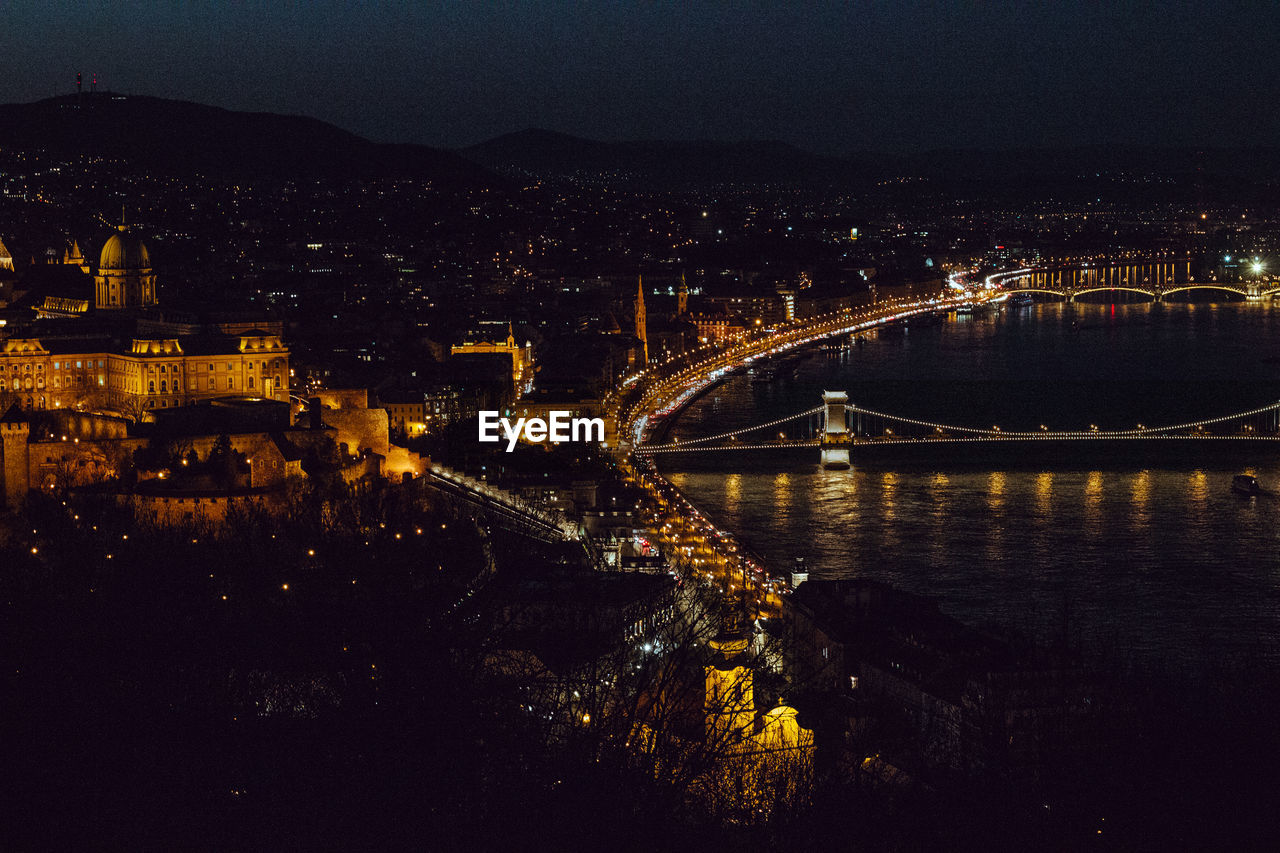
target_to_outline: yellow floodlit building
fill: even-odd
[[[74,331],[81,321],[59,328],[57,335],[41,335],[42,323],[53,318],[84,317],[91,313],[87,301],[49,295],[37,311],[38,320],[31,330],[0,330],[0,409],[15,403],[26,410],[70,409],[119,412],[136,419],[151,410],[189,405],[204,399],[233,395],[288,401],[289,351],[279,334],[252,328],[234,333],[181,334],[179,330],[167,331],[165,322],[153,319],[142,333],[128,322],[134,312],[156,307],[155,276],[146,244],[123,225],[103,246],[96,275],[93,313],[112,320],[105,326],[87,320],[83,335]]]
[[[519,397],[531,390],[533,378],[533,361],[532,344],[527,340],[523,347],[518,346],[514,337],[513,326],[509,324],[507,338],[502,341],[468,341],[452,346],[450,356],[495,355],[509,356],[511,363],[511,379],[515,397]]]

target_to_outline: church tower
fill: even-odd
[[[642,344],[644,364],[647,368],[649,361],[649,356],[646,325],[646,312],[643,293],[642,276],[638,284],[638,291],[634,306],[635,312],[635,327],[636,335]]]
[[[78,266],[82,272],[89,274],[91,271],[88,261],[84,256],[79,246],[77,241],[73,239],[70,245],[65,249],[63,259],[63,264]]]
[[[722,629],[710,643],[717,655],[705,668],[706,683],[704,708],[708,735],[713,742],[727,737],[736,742],[751,738],[754,715],[753,672],[743,659],[749,644],[748,633],[739,614],[735,613],[725,619]]]
[[[678,293],[677,316],[684,316],[687,312],[688,289],[684,274],[682,271],[680,285]]]
[[[121,223],[117,232],[107,241],[102,250],[95,282],[95,306],[99,310],[137,309],[156,305],[155,278],[147,248],[141,239],[132,233],[127,225]]]

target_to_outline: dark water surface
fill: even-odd
[[[675,455],[659,466],[696,503],[779,570],[804,555],[814,578],[868,576],[938,598],[946,611],[971,622],[1012,626],[1042,639],[1065,634],[1092,655],[1197,677],[1225,667],[1280,664],[1280,443],[1235,446],[1155,442],[1102,447],[1081,444],[1029,449],[1013,445],[906,448],[857,455],[851,471],[821,471],[816,449]],[[882,332],[842,353],[817,352],[784,364],[773,384],[752,384],[746,376],[732,377],[686,409],[672,431],[685,440],[812,409],[824,389],[848,391],[851,401],[867,408],[956,425],[1013,429],[1153,426],[1230,413],[1280,400],[1280,307],[1267,304],[1071,305],[1052,303]],[[1278,495],[1244,499],[1229,490],[1233,474],[1250,472]]]

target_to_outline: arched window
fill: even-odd
[[[166,380],[160,380],[160,391],[162,394],[167,393],[167,384]]]
[[[155,394],[155,380],[150,380],[148,384],[148,394]]]
[[[254,379],[251,375],[247,380],[247,385],[248,389],[254,389]]]

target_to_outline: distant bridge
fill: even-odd
[[[752,451],[804,447],[821,447],[824,468],[848,468],[851,454],[861,447],[892,445],[927,445],[1020,442],[1125,440],[1129,441],[1186,440],[1280,441],[1280,402],[1232,414],[1164,426],[1139,425],[1132,429],[1104,430],[1092,425],[1087,429],[1063,430],[1007,431],[995,426],[987,428],[950,425],[881,412],[849,404],[845,392],[825,392],[822,406],[768,422],[700,438],[639,447],[635,452],[642,456],[710,451]]]
[[[1280,280],[1261,277],[1262,267],[1250,268],[1258,278],[1250,280],[1232,281],[1194,281],[1190,259],[1172,260],[1149,260],[1089,262],[1077,265],[1029,268],[991,275],[986,281],[1006,292],[1054,295],[1071,302],[1078,296],[1096,293],[1125,292],[1141,294],[1157,301],[1176,293],[1198,290],[1211,290],[1238,295],[1247,300],[1261,300],[1280,292]]]

